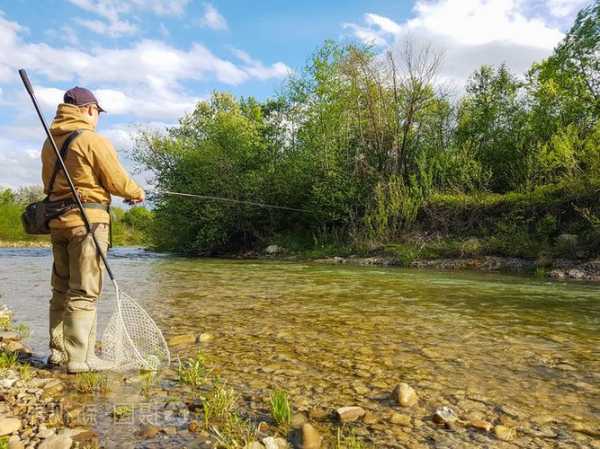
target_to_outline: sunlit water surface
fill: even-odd
[[[600,428],[600,287],[596,285],[551,282],[531,278],[496,274],[456,273],[301,263],[241,261],[166,257],[131,249],[114,249],[110,259],[122,289],[140,301],[168,335],[209,333],[215,338],[201,347],[215,374],[249,397],[283,387],[291,393],[296,410],[307,410],[320,406],[331,408],[347,405],[361,405],[375,412],[385,407],[382,400],[398,382],[408,382],[418,390],[424,412],[449,404],[462,414],[477,411],[490,421],[498,417],[493,407],[513,408],[517,422],[547,415],[566,426],[579,421]],[[47,313],[51,257],[49,249],[0,249],[0,300],[16,312],[16,319],[31,326],[30,342],[36,352],[45,353],[47,342]],[[384,427],[374,429],[386,435]]]

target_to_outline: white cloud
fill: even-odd
[[[288,66],[280,62],[274,64],[270,67],[266,67],[259,61],[254,59],[247,53],[239,49],[231,48],[232,52],[238,59],[244,63],[243,70],[251,76],[258,79],[263,80],[274,78],[282,78],[290,75],[293,71]]]
[[[590,0],[548,0],[548,4],[550,11],[552,15],[558,18],[562,18],[567,17],[575,13],[585,6]]]
[[[526,71],[532,62],[548,56],[554,47],[564,36],[560,30],[550,25],[540,18],[524,13],[524,0],[418,0],[414,6],[413,17],[403,22],[396,22],[389,18],[372,13],[364,15],[364,24],[345,24],[344,27],[352,32],[354,36],[365,43],[394,49],[403,41],[408,39],[418,42],[426,42],[445,53],[444,63],[440,78],[462,87],[467,77],[482,64],[490,64],[495,65],[504,62],[513,70],[519,73]],[[550,2],[559,3],[562,0],[544,0],[546,9],[551,7]]]
[[[139,28],[131,22],[122,17],[126,15],[138,11],[151,12],[160,16],[181,16],[190,0],[68,0],[69,2],[83,10],[99,16],[102,20],[76,19],[77,23],[90,30],[96,33],[112,37],[135,34]]]
[[[211,3],[204,3],[204,9],[203,16],[200,21],[200,25],[214,30],[227,30],[228,26],[226,20],[219,12]]]

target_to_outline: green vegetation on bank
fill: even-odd
[[[45,198],[41,186],[22,187],[15,191],[8,189],[0,189],[0,242],[11,244],[33,245],[49,243],[49,236],[34,236],[26,234],[21,223],[21,215],[27,204]],[[152,222],[152,212],[142,207],[133,207],[127,210],[112,206],[111,211],[113,219],[113,246],[144,246],[149,244],[149,228]]]
[[[569,253],[591,257],[600,254],[598,188],[600,184],[600,60],[600,2],[581,10],[572,28],[550,57],[533,65],[525,75],[513,75],[505,65],[480,67],[470,78],[462,98],[454,99],[436,79],[444,57],[430,46],[408,41],[383,54],[361,45],[328,42],[313,55],[303,72],[291,76],[277,97],[262,101],[216,92],[166,133],[142,132],[132,155],[142,168],[154,171],[157,189],[224,197],[310,210],[304,213],[177,197],[158,197],[151,233],[155,248],[196,255],[209,255],[263,248],[272,242],[305,254],[339,254],[340,249],[368,253],[371,248],[385,248],[408,257],[432,254],[498,254],[531,257]]]

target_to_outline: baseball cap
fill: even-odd
[[[91,91],[85,88],[76,86],[66,91],[64,95],[64,103],[71,104],[78,106],[82,106],[93,103],[98,107],[99,112],[106,112],[99,104],[97,99]]]

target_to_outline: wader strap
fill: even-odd
[[[71,133],[66,139],[61,147],[60,154],[64,162],[68,152],[69,147],[72,142],[81,132],[81,130],[76,130]],[[50,195],[51,195],[56,178],[57,175],[60,168],[60,164],[57,158],[51,178],[48,185],[47,193],[48,199]]]

